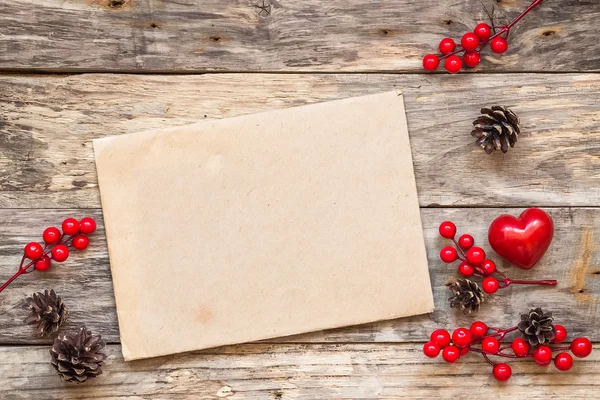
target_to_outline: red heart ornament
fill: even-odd
[[[518,219],[510,215],[502,215],[495,219],[490,226],[488,234],[489,243],[496,253],[506,260],[519,267],[527,270],[532,268],[542,257],[545,253],[550,245],[553,237],[554,229],[553,222],[550,216],[543,210],[536,208],[529,208],[521,213]]]

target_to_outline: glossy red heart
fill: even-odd
[[[502,215],[495,219],[490,226],[488,234],[489,243],[496,253],[506,260],[519,267],[525,269],[530,269],[540,260],[547,250],[551,243],[554,231],[554,227],[552,219],[545,211],[535,208],[529,208],[522,213],[518,218],[510,215]]]

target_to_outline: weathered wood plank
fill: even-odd
[[[0,344],[50,343],[33,337],[32,327],[23,325],[27,311],[20,308],[21,301],[34,291],[53,288],[63,297],[71,312],[67,329],[73,329],[82,324],[101,333],[110,342],[119,342],[118,329],[106,247],[100,212],[96,210],[0,210],[0,277],[2,282],[15,272],[24,245],[31,240],[39,240],[43,228],[60,222],[68,216],[81,217],[88,214],[98,218],[100,225],[99,230],[92,238],[90,248],[84,253],[74,253],[69,260],[46,273],[35,273],[21,277],[0,295]],[[509,327],[515,325],[521,313],[537,305],[554,311],[554,315],[575,335],[585,335],[596,341],[600,341],[600,318],[597,299],[600,293],[600,249],[597,245],[597,239],[600,235],[600,208],[548,209],[556,224],[555,239],[548,253],[538,266],[529,272],[507,267],[501,268],[515,279],[552,278],[560,280],[557,288],[515,286],[501,291],[484,304],[478,316],[494,326]],[[471,324],[477,317],[466,317],[449,308],[447,301],[448,293],[445,283],[456,275],[456,264],[452,268],[438,260],[438,253],[446,241],[438,237],[437,228],[442,220],[450,219],[456,222],[461,233],[470,233],[488,250],[486,228],[494,218],[504,212],[519,213],[520,209],[421,209],[435,301],[436,311],[429,315],[365,325],[274,340],[273,342],[403,342],[424,341],[433,330],[441,326],[451,328]]]
[[[5,400],[46,399],[180,399],[258,399],[263,400],[306,399],[358,399],[437,398],[470,399],[477,393],[477,398],[511,398],[577,399],[583,398],[600,390],[600,382],[596,379],[600,364],[600,346],[596,345],[590,357],[576,360],[573,368],[567,372],[560,372],[552,366],[539,367],[531,360],[510,361],[514,374],[507,383],[498,384],[491,375],[491,369],[478,354],[467,355],[455,365],[446,364],[440,359],[428,359],[421,354],[421,344],[349,344],[283,345],[251,344],[126,363],[121,359],[119,345],[110,345],[107,350],[109,358],[103,369],[103,375],[83,385],[65,385],[55,374],[49,362],[48,348],[42,347],[24,347],[0,348],[0,386]]]
[[[26,0],[0,0],[0,69],[83,71],[314,71],[422,71],[421,60],[426,53],[434,52],[441,38],[450,36],[456,39],[482,21],[489,21],[479,0],[425,2],[421,0],[388,1],[384,2],[371,0],[305,1],[277,0],[193,1],[113,0],[46,0],[33,2]],[[547,0],[513,29],[508,53],[500,56],[486,51],[480,71],[599,71],[600,65],[596,34],[597,21],[600,17],[600,4],[596,1],[564,0]],[[531,0],[488,1],[483,2],[490,9],[495,8],[498,23],[504,23],[518,15]]]
[[[600,74],[515,74],[508,77],[501,75],[345,75],[216,74],[189,76],[87,75],[73,76],[0,76],[0,207],[25,208],[100,207],[91,142],[93,138],[185,124],[205,118],[220,118],[396,89],[404,89],[420,206],[531,206],[600,206],[600,112],[597,105],[600,100]],[[511,106],[522,118],[523,132],[517,146],[506,154],[485,155],[470,136],[471,124],[481,108],[494,103]]]

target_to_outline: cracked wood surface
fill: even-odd
[[[191,123],[206,118],[221,118],[267,110],[399,89],[404,93],[420,206],[600,206],[600,109],[600,74],[512,74],[508,80],[503,74],[423,75],[348,74],[210,74],[198,76],[168,76],[85,74],[72,76],[0,75],[0,171],[0,208],[100,208],[91,140],[95,138]],[[522,133],[516,147],[507,153],[488,156],[476,146],[470,132],[481,107],[493,104],[509,105],[522,119]]]
[[[513,29],[508,53],[497,56],[486,50],[480,67],[458,76],[420,74],[423,54],[434,52],[442,36],[457,38],[487,18],[480,0],[399,1],[179,0],[0,0],[0,85],[0,281],[15,272],[25,242],[39,240],[43,228],[71,216],[93,215],[100,222],[89,249],[50,271],[19,277],[0,297],[0,398],[9,400],[40,399],[318,399],[473,398],[594,398],[598,388],[600,347],[565,374],[523,359],[511,363],[514,375],[507,384],[496,384],[482,358],[472,354],[453,366],[423,356],[420,348],[433,328],[467,326],[477,318],[508,328],[530,307],[540,305],[554,312],[557,321],[569,328],[569,339],[582,334],[600,342],[599,281],[600,172],[600,77],[600,59],[596,35],[600,2],[593,0],[547,0]],[[92,138],[185,124],[206,118],[219,118],[391,90],[403,89],[436,309],[428,315],[127,363],[121,357],[115,307],[91,144]],[[437,255],[445,241],[437,236],[437,225],[444,219],[456,220],[460,233],[471,233],[487,251],[486,230],[492,219],[505,212],[515,215],[528,206],[544,206],[556,221],[555,240],[541,263],[528,273],[499,263],[513,279],[555,278],[560,284],[555,288],[513,286],[489,298],[477,316],[466,317],[448,308],[446,283],[457,270],[440,262]],[[84,385],[67,386],[56,377],[49,363],[49,339],[35,338],[32,328],[21,323],[28,312],[20,307],[25,296],[45,288],[55,288],[72,312],[65,330],[84,324],[110,341],[104,375]],[[506,155],[486,156],[468,134],[480,107],[493,104],[511,106],[522,118],[523,132],[516,147]],[[484,0],[501,24],[529,5],[530,0]],[[228,74],[184,75],[128,75],[120,73],[199,73],[212,71]],[[112,72],[108,74],[67,75],[71,72]],[[34,72],[58,72],[62,75],[38,75]],[[371,72],[406,72],[411,74],[377,74]]]
[[[493,253],[487,243],[487,228],[494,218],[503,213],[518,214],[522,209],[486,208],[430,208],[421,210],[436,310],[432,314],[271,340],[270,342],[424,342],[432,331],[440,326],[455,327],[468,325],[478,317],[495,326],[512,327],[520,320],[520,315],[536,305],[553,311],[557,321],[567,327],[571,335],[585,335],[596,341],[600,341],[600,317],[597,311],[597,300],[600,293],[600,251],[596,238],[600,237],[600,208],[553,208],[548,210],[555,223],[555,238],[546,255],[531,271],[525,271],[509,266]],[[0,280],[4,281],[16,271],[24,244],[34,240],[39,240],[44,227],[57,224],[69,216],[81,217],[91,215],[99,220],[99,230],[91,236],[90,246],[84,253],[74,252],[67,262],[54,266],[48,273],[35,273],[20,277],[0,295],[0,344],[50,344],[52,340],[34,338],[33,328],[22,323],[27,314],[21,307],[23,300],[34,291],[52,288],[61,296],[71,313],[65,329],[75,329],[82,324],[100,333],[110,342],[119,343],[117,318],[114,302],[107,250],[100,210],[28,210],[0,209]],[[446,265],[439,260],[439,250],[448,243],[438,235],[439,222],[448,219],[457,222],[459,233],[470,233],[512,279],[558,279],[558,287],[551,287],[514,285],[486,299],[479,314],[466,316],[450,308],[447,300],[449,292],[445,284],[457,275],[458,264]]]
[[[37,347],[24,347],[0,348],[0,383],[3,390],[3,400],[39,399],[49,400],[98,399],[164,400],[230,399],[273,400],[355,399],[442,398],[462,399],[483,398],[571,399],[592,398],[600,389],[597,374],[600,367],[600,346],[596,345],[590,357],[583,359],[575,359],[574,368],[567,372],[560,372],[553,367],[539,367],[530,359],[511,362],[513,375],[509,382],[502,384],[495,382],[490,373],[491,367],[478,355],[469,355],[453,365],[424,357],[418,344],[248,344],[127,363],[123,362],[118,345],[109,345],[107,349],[108,358],[103,375],[87,383],[65,390],[65,385],[55,375],[48,361],[48,349]]]
[[[435,51],[441,38],[449,36],[457,40],[479,22],[489,22],[484,6],[491,11],[493,6],[496,25],[506,23],[516,17],[532,1],[528,0],[449,0],[427,1],[419,0],[385,1],[362,0],[306,1],[280,0],[204,0],[200,2],[190,0],[0,0],[0,70],[17,70],[121,72],[293,71],[360,72],[387,71],[422,72],[422,56]],[[600,2],[593,0],[546,0],[512,29],[509,51],[501,56],[485,50],[482,65],[473,71],[521,72],[526,71],[600,71],[600,55],[597,51],[597,22],[600,17]]]

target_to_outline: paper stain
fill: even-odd
[[[574,293],[578,300],[587,302],[595,300],[587,292],[585,288],[585,283],[593,253],[597,248],[594,242],[594,236],[595,236],[593,228],[589,227],[583,232],[581,243],[582,243],[579,257],[580,264],[573,267],[572,278],[574,289]]]
[[[214,319],[214,315],[212,311],[206,307],[202,307],[195,313],[195,317],[197,321],[203,324],[206,324],[210,322],[210,321]]]

